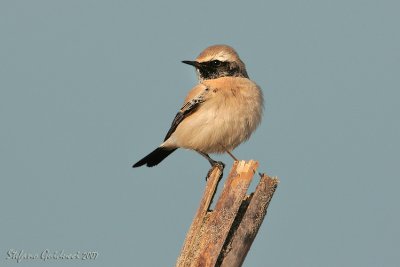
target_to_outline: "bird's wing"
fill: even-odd
[[[179,111],[176,115],[167,134],[166,135],[164,141],[166,141],[173,133],[181,122],[191,114],[196,111],[203,102],[206,101],[206,97],[208,93],[209,89],[203,85],[201,86],[203,87],[196,87],[191,91],[186,99],[186,102]],[[193,96],[191,96],[195,93],[198,93]]]

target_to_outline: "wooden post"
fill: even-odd
[[[241,161],[235,162],[228,176],[221,194],[216,204],[215,209],[211,211],[210,206],[223,172],[218,167],[214,167],[209,173],[205,190],[195,217],[188,232],[180,255],[177,260],[176,267],[212,267],[216,266],[237,267],[241,266],[246,256],[266,214],[268,206],[279,182],[277,178],[271,178],[263,173],[255,191],[249,195],[246,195],[249,186],[258,166],[258,162],[250,160],[249,162]]]

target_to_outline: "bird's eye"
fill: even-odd
[[[222,62],[218,60],[214,60],[213,62],[212,60],[212,65],[215,66],[220,66]]]

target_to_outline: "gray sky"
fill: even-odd
[[[280,177],[281,183],[270,206],[268,215],[243,266],[399,266],[400,237],[399,188],[400,47],[398,1],[174,1],[158,1],[38,1],[1,1],[0,6],[0,163],[0,211],[0,265],[17,266],[16,261],[6,259],[10,248],[38,254],[46,249],[71,253],[78,251],[98,251],[99,257],[93,261],[52,260],[47,266],[172,266],[175,262],[204,188],[204,177],[209,167],[208,162],[192,151],[179,150],[155,168],[132,169],[131,165],[160,144],[187,92],[197,82],[194,70],[179,61],[194,59],[206,46],[222,43],[234,46],[246,64],[250,77],[262,87],[267,103],[262,124],[250,140],[235,150],[235,155],[241,159],[257,159],[260,163],[260,170]],[[18,266],[44,266],[40,260],[21,261]],[[232,161],[229,156],[213,156],[230,166]]]

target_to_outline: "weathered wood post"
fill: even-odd
[[[266,214],[268,206],[271,200],[279,182],[277,178],[272,178],[265,174],[260,174],[261,178],[254,192],[248,195],[246,193],[258,166],[258,162],[251,160],[247,162],[243,161],[236,161],[233,166],[227,178],[220,196],[218,199],[214,210],[209,210],[223,172],[219,168],[215,167],[210,172],[207,181],[206,187],[197,212],[188,232],[180,255],[177,260],[176,267],[212,267],[216,266],[237,267],[241,266],[256,236]]]

